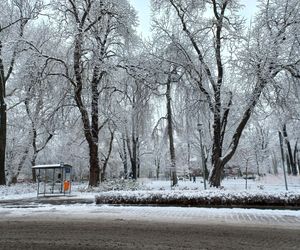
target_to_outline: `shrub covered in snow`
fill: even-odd
[[[90,187],[85,185],[84,187],[78,187],[78,191],[81,192],[96,192],[115,191],[130,191],[141,190],[145,188],[139,183],[135,181],[131,180],[123,180],[117,179],[115,180],[107,181],[100,183],[99,187]]]
[[[258,206],[271,207],[287,207],[285,206],[294,207],[300,207],[300,193],[288,192],[277,193],[267,192],[249,192],[245,191],[241,192],[236,192],[221,190],[207,190],[205,191],[143,191],[121,192],[105,192],[96,196],[96,204],[117,204],[156,205],[191,206],[213,206],[236,207],[254,207]]]

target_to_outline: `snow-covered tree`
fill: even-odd
[[[1,16],[0,19],[0,185],[5,185],[6,181],[5,176],[5,163],[7,131],[7,114],[5,97],[11,93],[6,93],[7,85],[9,84],[9,80],[16,66],[16,62],[22,51],[22,47],[20,45],[25,38],[24,35],[26,27],[30,21],[37,18],[43,7],[42,1],[38,0],[3,0],[0,4],[0,12]]]
[[[119,60],[117,58],[121,56],[125,44],[134,34],[133,28],[136,22],[135,20],[136,16],[135,11],[127,1],[111,0],[104,1],[100,0],[83,0],[79,1],[69,0],[62,1],[53,1],[54,11],[58,14],[57,21],[62,26],[62,31],[67,40],[69,53],[57,58],[49,57],[52,63],[60,63],[62,68],[61,76],[67,78],[74,91],[74,99],[80,113],[84,135],[89,147],[89,160],[90,170],[89,185],[93,186],[97,186],[99,182],[100,171],[99,162],[99,131],[104,121],[99,120],[101,94],[105,93],[113,82],[113,72],[117,70],[116,66]]]
[[[166,36],[178,47],[185,59],[176,62],[186,70],[186,74],[191,78],[198,89],[199,95],[203,95],[213,116],[212,121],[212,166],[210,176],[210,185],[220,187],[221,176],[225,164],[232,158],[236,151],[243,131],[247,124],[260,98],[263,91],[268,84],[272,84],[273,79],[283,71],[287,71],[294,77],[298,76],[297,67],[299,63],[299,55],[291,55],[291,51],[287,49],[295,40],[299,31],[298,24],[298,18],[299,3],[295,1],[261,1],[259,15],[251,31],[250,39],[244,33],[243,21],[238,14],[240,7],[238,1],[224,0],[200,1],[183,1],[171,0],[167,1],[153,1],[153,5],[158,14],[158,20],[156,24],[162,32]],[[239,74],[241,78],[234,78],[229,74]],[[240,104],[243,95],[244,102]]]

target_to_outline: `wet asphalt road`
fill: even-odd
[[[234,209],[212,209],[190,208],[158,207],[126,207],[98,206],[93,203],[93,199],[71,199],[53,198],[49,199],[31,199],[7,201],[0,201],[0,249],[274,249],[300,249],[300,212],[285,213],[262,210],[258,212],[252,210]],[[72,213],[68,211],[68,205],[72,205]]]
[[[274,249],[300,249],[299,229],[285,229],[248,226],[243,226],[199,224],[190,224],[166,222],[162,223],[149,221],[129,220],[111,219],[99,218],[95,220],[78,219],[51,219],[43,220],[32,218],[31,219],[2,221],[0,223],[0,230],[1,234],[0,243],[0,249]]]

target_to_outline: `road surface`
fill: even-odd
[[[299,229],[286,228],[282,229],[251,225],[238,225],[199,223],[190,224],[186,223],[147,221],[137,219],[133,220],[116,219],[112,218],[107,219],[102,217],[87,218],[56,218],[54,217],[42,218],[36,217],[19,218],[0,221],[0,230],[1,234],[0,243],[0,249],[114,249],[249,249],[300,249],[300,233]]]
[[[95,205],[92,200],[54,199],[38,200],[32,199],[4,201],[0,201],[0,249],[144,249],[300,249],[300,211],[280,210],[234,209],[219,209],[178,207],[104,206]]]

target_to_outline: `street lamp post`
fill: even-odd
[[[286,190],[288,190],[288,187],[286,175],[285,164],[284,154],[283,145],[283,137],[280,131],[279,132],[279,137],[280,145],[282,160],[283,171],[284,175],[285,185]]]
[[[202,125],[203,124],[199,123],[198,122],[197,127],[200,137],[200,141],[201,155],[202,164],[203,174],[204,186],[204,190],[206,190],[206,171],[205,166],[204,151],[202,141]]]

